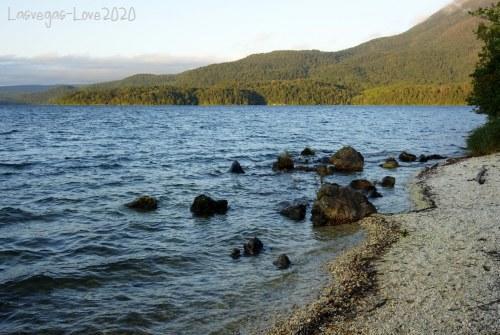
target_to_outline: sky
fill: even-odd
[[[54,0],[50,1],[30,0],[0,0],[0,85],[41,84],[77,84],[119,79],[135,73],[176,73],[208,64],[240,59],[250,54],[281,50],[318,49],[324,51],[334,51],[351,47],[374,38],[404,32],[451,2],[451,0],[282,0],[162,0],[132,0],[96,1]]]

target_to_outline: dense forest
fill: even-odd
[[[395,85],[370,89],[366,90],[360,95],[355,97],[352,102],[353,104],[366,105],[386,105],[390,104],[397,105],[462,105],[466,104],[467,97],[471,91],[471,86],[468,82],[463,84],[429,85]]]
[[[259,105],[267,104],[274,105],[323,104],[349,104],[352,99],[352,92],[345,88],[319,82],[303,81],[274,81],[270,82],[254,83],[250,85],[233,85],[229,87],[183,88],[168,86],[131,87],[104,89],[82,89],[52,100],[53,103],[62,104],[74,104],[93,105],[104,104],[131,105],[135,104],[148,105]]]

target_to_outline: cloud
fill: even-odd
[[[126,57],[119,56],[98,58],[78,55],[72,55],[60,56],[52,54],[47,54],[34,57],[21,57],[9,55],[0,55],[0,85],[59,84],[82,84],[121,79],[127,76],[139,73],[168,74],[176,73],[213,63],[217,59],[198,57],[185,57],[155,54]]]

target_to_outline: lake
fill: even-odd
[[[367,107],[361,106],[229,107],[157,106],[104,107],[0,106],[0,333],[87,333],[104,332],[174,334],[244,334],[269,324],[277,313],[283,313],[314,298],[330,278],[323,265],[363,239],[363,232],[355,225],[313,229],[310,219],[310,206],[305,222],[293,222],[277,213],[280,202],[306,198],[311,205],[320,184],[319,176],[310,172],[276,173],[270,169],[278,154],[286,150],[298,159],[305,146],[315,148],[318,159],[332,154],[344,145],[352,145],[365,156],[365,172],[350,174],[334,174],[324,180],[346,185],[353,179],[379,180],[386,175],[396,176],[397,182],[395,189],[378,189],[385,197],[371,200],[380,212],[404,212],[410,208],[407,186],[409,180],[423,167],[437,163],[404,163],[397,170],[387,171],[377,166],[386,158],[407,150],[416,154],[439,154],[451,157],[463,155],[466,134],[486,119],[472,112],[470,107]],[[194,218],[189,209],[194,198],[202,193],[229,200],[228,214],[206,219]],[[234,260],[228,254],[252,236],[258,236],[266,247],[262,255]],[[159,209],[150,213],[139,213],[126,208],[124,204],[145,193],[159,198]],[[293,264],[288,270],[278,271],[271,262],[281,253],[287,253]],[[233,160],[238,160],[246,171],[245,175],[233,175],[227,172]]]

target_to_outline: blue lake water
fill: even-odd
[[[231,334],[259,328],[269,322],[270,316],[311,300],[330,278],[322,265],[359,241],[364,235],[355,225],[318,229],[311,226],[309,213],[305,222],[292,222],[279,215],[277,208],[280,202],[303,198],[313,200],[321,181],[316,174],[303,172],[283,174],[273,172],[271,166],[277,155],[286,150],[296,157],[306,145],[316,149],[318,158],[331,154],[344,145],[352,145],[365,156],[365,172],[350,175],[336,174],[325,180],[346,185],[353,179],[364,178],[376,181],[389,174],[397,178],[396,189],[379,189],[384,197],[373,201],[380,212],[403,212],[409,209],[407,182],[424,165],[419,163],[405,164],[393,172],[377,167],[387,156],[397,156],[403,149],[418,154],[441,154],[449,157],[463,155],[466,133],[484,122],[484,117],[473,113],[469,107],[350,107],[344,106],[300,107],[98,107],[0,106],[0,333],[85,333],[106,332],[172,334]],[[226,215],[205,219],[192,218],[189,208],[194,197],[202,193],[229,200],[230,210]],[[256,235],[265,245],[265,253],[253,258],[230,259],[229,252]],[[155,195],[160,201],[160,209],[151,213],[138,213],[125,208],[124,204],[143,194]],[[291,269],[279,272],[271,263],[281,253],[287,253],[293,262]],[[233,176],[227,172],[233,160],[239,160],[247,173]]]

